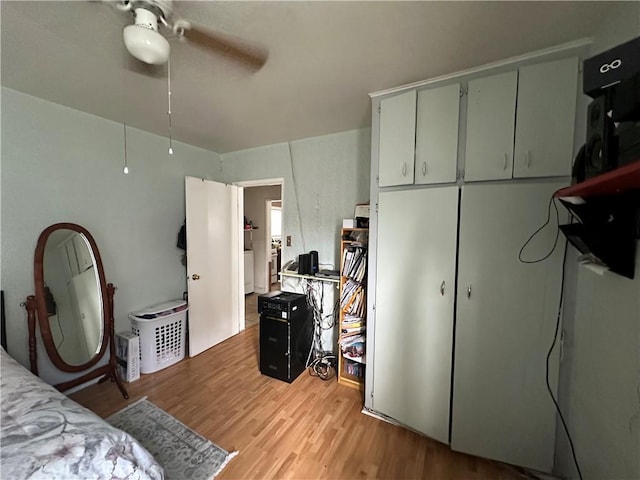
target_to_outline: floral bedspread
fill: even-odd
[[[1,373],[0,393],[1,397],[0,478],[13,480],[30,479],[64,480],[79,479],[102,479],[159,480],[163,478],[163,469],[145,449],[130,435],[108,424],[92,412],[78,404],[32,374],[14,360],[0,347]]]

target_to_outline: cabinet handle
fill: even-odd
[[[441,285],[440,288],[440,292],[443,297],[445,293],[445,281],[443,280]]]
[[[402,171],[402,175],[405,176],[406,176],[407,170],[407,166],[406,162],[403,162]]]
[[[200,278],[201,277],[197,274],[193,274],[192,277],[193,280],[199,280]]]
[[[427,164],[425,160],[422,165],[422,172],[423,176],[426,176],[427,172]]]
[[[526,151],[525,154],[525,168],[529,168],[531,165],[531,156],[530,151]]]
[[[467,290],[467,297],[470,298],[471,296],[472,289],[471,285],[468,285]]]
[[[504,155],[503,166],[503,170],[505,170],[506,172],[508,165],[508,155],[506,152]]]

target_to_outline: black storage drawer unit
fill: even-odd
[[[290,383],[304,371],[312,340],[312,326],[305,296],[301,294],[289,293],[277,291],[258,296],[258,310],[260,314],[260,370],[262,374]]]

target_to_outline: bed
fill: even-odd
[[[92,412],[78,404],[35,376],[19,364],[0,348],[1,381],[0,391],[1,397],[0,473],[2,479],[20,480],[25,479],[96,479],[159,480],[163,478],[163,469],[145,449],[130,435],[110,425]]]

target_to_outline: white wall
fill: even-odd
[[[282,259],[283,263],[311,250],[318,250],[320,264],[335,264],[338,260],[339,234],[343,218],[353,218],[356,203],[366,203],[369,199],[368,179],[370,168],[370,129],[362,129],[263,147],[230,153],[222,155],[224,182],[234,182],[263,179],[283,178],[283,240]],[[292,245],[287,248],[285,238],[292,235]]]
[[[560,403],[572,436],[581,470],[584,479],[640,479],[640,244],[635,279],[630,280],[611,273],[599,276],[583,268],[577,268],[575,250],[570,248],[567,264],[567,286],[564,316],[565,341],[564,360],[561,366]],[[592,51],[594,55],[640,35],[640,2],[617,2],[608,17],[602,19],[602,27],[595,35]],[[557,440],[558,472],[570,478],[578,478],[566,438],[558,422]]]
[[[262,179],[283,178],[283,190],[282,263],[294,259],[301,253],[318,250],[320,264],[330,264],[339,269],[339,238],[343,218],[353,218],[355,204],[369,202],[369,186],[371,139],[370,129],[363,129],[258,148],[222,155],[225,181],[229,183]],[[325,316],[332,312],[333,304],[338,294],[333,284],[321,284],[325,294],[323,307]],[[336,346],[337,329],[323,330],[321,343],[323,351],[334,351]],[[282,290],[303,293],[303,284],[296,279],[287,278],[283,281]],[[292,235],[292,246],[286,247],[287,235]]]
[[[254,251],[254,279],[255,291],[259,293],[265,293],[269,291],[270,283],[270,273],[267,267],[267,262],[272,260],[270,254],[267,259],[267,244],[271,252],[271,235],[267,228],[266,213],[266,200],[281,199],[281,188],[278,184],[269,186],[251,187],[245,187],[244,192],[244,213],[248,220],[252,221],[254,225],[258,227],[258,230],[250,232],[244,231],[245,249],[249,248]]]
[[[123,175],[123,128],[120,124],[3,88],[2,100],[1,255],[2,266],[1,279],[6,301],[8,352],[23,365],[28,365],[26,313],[20,305],[27,295],[34,293],[33,276],[33,258],[38,236],[43,229],[56,222],[72,222],[84,226],[93,236],[100,250],[107,280],[118,287],[115,298],[116,331],[129,329],[127,313],[155,303],[181,297],[186,287],[186,271],[180,260],[182,251],[176,248],[177,233],[185,218],[184,177],[188,175],[214,179],[219,163],[218,154],[174,141],[174,156],[167,155],[168,139],[129,127],[127,136],[129,175]],[[68,378],[50,367],[44,352],[40,350],[39,361],[43,378],[52,383]]]

